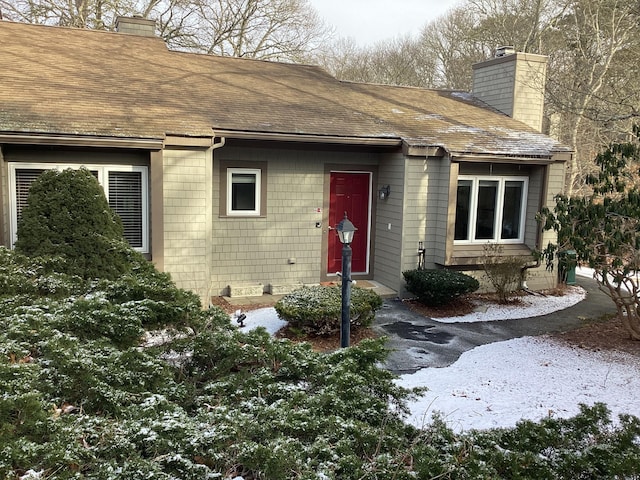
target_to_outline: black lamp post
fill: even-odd
[[[343,245],[342,254],[342,300],[341,323],[341,348],[349,347],[350,341],[350,307],[352,250],[350,246],[353,240],[354,234],[357,229],[347,217],[346,211],[344,218],[338,225],[336,229],[340,240]]]

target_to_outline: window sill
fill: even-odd
[[[484,244],[458,244],[453,247],[452,254],[447,261],[445,266],[480,266],[483,264],[484,248]],[[514,256],[531,257],[532,251],[526,244],[521,244],[506,243],[500,244],[503,248],[502,256]]]

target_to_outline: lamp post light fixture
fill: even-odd
[[[351,275],[352,250],[350,246],[353,240],[354,234],[357,229],[348,218],[345,211],[345,216],[336,228],[340,240],[343,245],[342,252],[342,300],[341,323],[341,348],[349,347],[350,343],[350,311]]]

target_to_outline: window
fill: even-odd
[[[261,216],[261,208],[262,182],[260,169],[246,168],[227,168],[227,205],[226,214],[230,216]]]
[[[524,241],[524,220],[528,180],[524,177],[481,177],[459,176],[457,191],[455,229],[454,240],[459,243],[486,242],[491,241],[505,243],[520,243]]]
[[[147,254],[149,250],[148,231],[148,186],[147,167],[141,166],[109,166],[83,165],[94,174],[105,191],[106,196],[111,207],[121,218],[124,230],[124,236],[133,248]],[[27,202],[29,188],[34,180],[47,169],[55,168],[61,170],[68,168],[80,168],[77,164],[60,165],[11,163],[9,167],[12,211],[11,209],[11,233],[12,243],[16,241],[18,219]]]

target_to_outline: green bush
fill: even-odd
[[[48,170],[42,173],[30,187],[27,205],[22,211],[17,233],[16,250],[30,257],[63,257],[64,273],[85,278],[104,278],[115,279],[129,269],[129,247],[123,236],[123,229],[120,219],[109,206],[103,191],[95,177],[85,167],[78,170],[68,169],[64,171]]]
[[[439,269],[435,270],[411,270],[403,272],[407,290],[417,296],[418,301],[423,304],[429,306],[438,306],[448,304],[460,296],[466,294],[476,291],[479,287],[479,282],[475,279],[465,274],[450,270]]]
[[[328,335],[340,331],[342,307],[341,287],[317,286],[301,288],[286,296],[276,303],[275,308],[280,318],[287,321],[291,327],[298,329],[305,333],[316,335]],[[355,287],[351,291],[350,318],[351,327],[370,326],[375,316],[375,312],[382,306],[382,298],[371,290]]]

